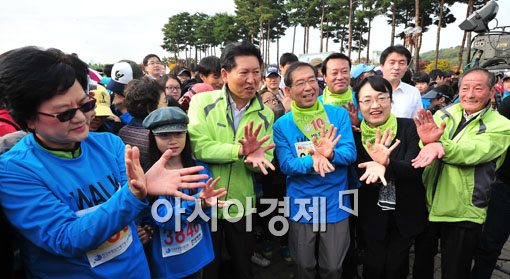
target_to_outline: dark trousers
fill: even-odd
[[[510,185],[498,181],[494,183],[492,187],[491,198],[489,205],[486,219],[480,239],[480,245],[475,256],[475,264],[472,271],[473,278],[490,278],[502,249],[510,234]]]
[[[398,230],[396,223],[392,220],[391,224],[388,227],[385,239],[380,240],[374,239],[364,238],[365,245],[365,260],[363,264],[363,278],[397,279],[401,278],[406,279],[409,272],[409,253],[414,237],[403,237]]]
[[[441,243],[441,279],[447,279],[470,278],[471,265],[480,237],[482,225],[466,221],[464,222],[429,222],[424,232],[415,239],[415,259],[413,269],[413,278],[418,279],[424,278],[429,279],[433,279],[434,269],[434,258],[438,251],[437,247],[439,239]]]
[[[253,275],[251,259],[254,243],[253,232],[246,231],[246,217],[243,217],[240,221],[233,223],[227,221],[223,219],[218,219],[218,224],[217,231],[211,233],[215,257],[213,261],[204,268],[203,278],[207,279],[228,278],[225,272],[226,268],[222,264],[222,247],[225,247],[231,259],[231,263],[229,266],[233,274],[232,278],[247,279],[253,279]]]

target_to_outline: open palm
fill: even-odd
[[[341,137],[341,135],[336,136],[337,132],[337,128],[332,125],[331,124],[325,136],[325,127],[323,126],[320,133],[320,137],[319,141],[315,136],[312,140],[316,151],[328,159],[332,159],[334,155],[334,148],[339,141]]]
[[[446,126],[446,122],[441,122],[441,126],[438,127],[434,121],[433,117],[430,111],[426,111],[422,109],[417,112],[417,114],[413,119],[416,125],[418,134],[420,138],[424,145],[438,141],[443,133]]]

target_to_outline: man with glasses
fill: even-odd
[[[143,58],[144,73],[145,71],[146,75],[146,76],[152,79],[157,79],[161,77],[161,76],[165,74],[164,67],[162,63],[160,58],[156,55],[154,54],[150,54]]]
[[[274,132],[276,151],[282,172],[287,176],[287,195],[289,199],[290,218],[289,235],[289,249],[297,268],[296,278],[316,278],[317,269],[320,278],[340,278],[342,274],[342,262],[347,252],[350,243],[348,218],[349,213],[339,208],[340,204],[350,208],[349,198],[339,198],[341,191],[348,189],[348,167],[356,160],[356,151],[348,113],[345,109],[321,103],[317,99],[319,92],[316,74],[312,66],[308,63],[296,62],[289,67],[285,76],[285,92],[293,97],[292,111],[283,116],[275,123]],[[316,254],[318,254],[318,270],[317,267]],[[316,242],[320,243],[316,252]]]
[[[401,80],[405,74],[408,68],[408,66],[411,60],[411,53],[404,47],[400,45],[392,46],[387,48],[381,53],[380,60],[381,68],[384,78],[389,81],[392,86],[393,91],[392,102],[392,113],[398,118],[411,118],[415,116],[417,111],[423,108],[423,106],[420,93],[418,89],[402,81]]]

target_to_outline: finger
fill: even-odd
[[[333,146],[337,146],[336,145],[340,140],[341,139],[341,135],[339,135],[334,139],[333,143],[332,141]]]
[[[336,129],[337,131],[336,126],[335,128],[333,124],[330,124],[330,125],[326,134],[326,138],[331,139],[333,134],[333,137],[334,137],[333,133],[334,134],[336,135]]]
[[[165,151],[160,158],[154,165],[157,165],[161,167],[162,168],[164,168],[167,163],[171,157],[173,152],[171,151],[173,150],[169,149]],[[183,170],[185,169],[181,169],[181,171]]]
[[[264,161],[264,164],[272,170],[274,171],[275,169],[274,165],[268,160],[266,158]]]
[[[271,136],[267,135],[263,137],[258,141],[258,144],[261,145],[270,139],[270,137]]]
[[[389,151],[391,152],[400,144],[400,140],[398,139],[396,139],[394,144],[391,146],[390,145]]]
[[[176,191],[174,194],[175,197],[178,197],[184,200],[193,201],[195,201],[195,198],[192,196],[190,196],[179,191]]]
[[[384,142],[384,145],[387,147],[391,145],[392,137],[392,132],[391,132],[389,133],[388,134],[388,135]]]
[[[312,140],[313,144],[317,146],[318,145],[319,145],[318,141],[315,135],[313,137],[312,135]]]
[[[369,164],[365,163],[360,163],[358,166],[358,168],[367,168],[367,165]]]
[[[315,172],[318,173],[319,173],[318,161],[315,159],[313,161],[313,167]]]
[[[446,126],[446,122],[441,122],[440,127],[440,129],[444,131],[444,130]]]
[[[356,132],[361,132],[361,129],[355,125],[351,125],[353,131]]]
[[[219,175],[217,178],[213,180],[211,184],[211,188],[216,188],[217,183],[221,180],[221,178]]]
[[[381,181],[384,186],[387,186],[387,182],[384,176],[381,176],[379,177]]]
[[[416,126],[416,127],[420,127],[422,123],[421,122],[419,119],[418,113],[414,118],[413,116],[413,120]]]
[[[370,141],[367,140],[366,143],[367,148],[369,151],[372,147],[372,143],[371,145]]]
[[[379,127],[378,129],[377,127],[375,139],[375,144],[380,144],[381,140],[381,135]]]
[[[178,170],[180,175],[183,176],[190,175],[198,173],[203,170],[204,170],[204,167],[202,166],[195,166],[193,167],[183,168]],[[206,178],[208,177],[204,178],[202,179],[208,179]]]
[[[434,122],[433,116],[430,110],[428,110],[425,112],[425,116],[427,120],[427,122],[432,122],[430,123]]]
[[[203,182],[182,182],[178,188],[183,189],[201,188],[205,187],[205,183]]]
[[[325,177],[325,175],[324,166],[322,162],[319,167],[321,177]]]
[[[325,135],[325,125],[323,125],[320,130],[320,133],[319,134],[321,139],[323,139]]]
[[[258,161],[257,166],[265,176],[266,174],[267,176],[268,172],[264,166],[265,165],[261,162],[259,162]]]
[[[275,143],[272,143],[263,148],[264,153],[265,152],[274,148],[275,148]]]
[[[262,126],[261,122],[257,127],[254,133],[253,134],[254,137],[256,138],[258,135],[262,127]],[[251,122],[253,123],[253,121]],[[253,128],[253,124],[252,125]]]

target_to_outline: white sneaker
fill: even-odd
[[[251,262],[257,265],[262,267],[266,267],[270,265],[271,262],[260,254],[256,252],[254,252],[251,258]]]

